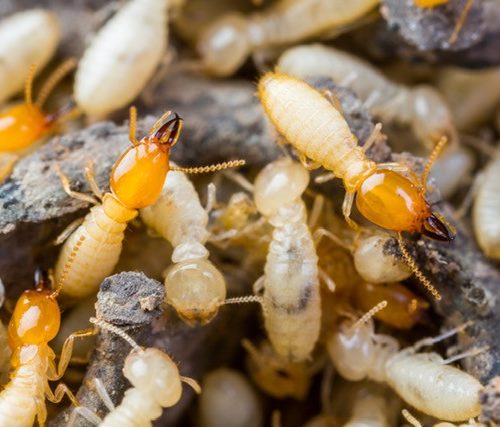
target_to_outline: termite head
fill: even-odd
[[[224,16],[217,20],[202,33],[197,48],[202,60],[203,65],[206,71],[211,74],[222,77],[231,75],[236,72],[245,61],[250,52],[250,45],[248,40],[247,23],[244,17],[239,14],[234,13]]]
[[[417,7],[424,8],[432,8],[446,3],[450,0],[414,0],[414,2]]]
[[[34,290],[27,290],[19,297],[9,324],[8,331],[9,345],[13,351],[23,346],[36,345],[47,343],[55,337],[59,331],[61,314],[59,306],[53,292],[48,287],[47,277],[38,271],[35,277],[36,284]]]
[[[126,207],[130,209],[140,209],[155,203],[161,193],[169,167],[169,158],[170,150],[178,141],[183,121],[177,114],[169,112],[163,116],[140,142],[135,140],[135,123],[131,124],[132,146],[125,151],[116,162],[110,175],[110,188],[115,197]]]
[[[449,241],[454,238],[453,230],[439,215],[431,211],[430,206],[425,197],[424,189],[419,185],[399,173],[388,170],[376,170],[363,180],[356,195],[356,204],[358,209],[363,216],[375,224],[383,228],[399,232],[404,231],[421,233],[436,240]]]
[[[155,400],[163,407],[169,407],[175,405],[180,399],[182,392],[181,380],[177,366],[168,355],[156,348],[148,348],[142,351],[133,351],[126,357],[123,370],[124,375],[131,383],[136,388],[140,389],[147,397]]]

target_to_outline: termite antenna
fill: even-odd
[[[241,344],[242,346],[247,352],[253,360],[257,363],[262,361],[262,357],[258,350],[257,349],[253,344],[252,342],[245,338],[246,339],[242,339]]]
[[[67,275],[73,264],[76,256],[84,241],[86,236],[82,235],[73,248],[68,258],[68,260],[64,266],[60,279],[57,284],[56,289],[52,293],[52,298],[57,298],[61,291],[66,281]]]
[[[398,243],[402,256],[404,260],[420,282],[431,294],[438,301],[442,299],[442,298],[439,292],[430,282],[420,270],[411,256],[405,246],[401,233],[398,233],[398,237],[397,239]]]
[[[433,164],[436,160],[442,151],[448,140],[447,136],[442,136],[437,143],[428,158],[421,176],[421,184],[424,189],[426,188],[428,177],[431,170]]]
[[[422,427],[422,425],[408,410],[404,409],[401,412],[403,416],[406,420],[409,423],[414,427]]]
[[[261,304],[263,302],[261,297],[253,295],[249,295],[251,296],[247,296],[239,297],[229,298],[220,303],[220,305],[235,304],[242,304],[254,302]]]
[[[32,94],[33,82],[37,67],[36,64],[32,64],[30,67],[25,83],[24,92],[25,98],[25,102],[27,106],[31,106],[33,105]]]
[[[448,42],[450,45],[454,44],[457,40],[460,32],[471,9],[474,2],[474,0],[468,0],[464,7],[464,8],[457,21],[453,31],[451,35],[448,40]]]
[[[138,142],[136,134],[137,124],[137,109],[135,106],[131,106],[129,110],[129,139],[131,143],[135,146],[137,146]]]
[[[70,72],[77,66],[77,62],[74,58],[70,58],[65,61],[55,69],[45,82],[40,91],[35,102],[35,105],[40,108],[42,107],[50,94],[60,81]]]
[[[351,333],[353,332],[362,325],[369,321],[374,315],[383,309],[387,307],[388,304],[386,300],[383,300],[376,305],[367,312],[352,325],[349,329]]]
[[[109,323],[104,320],[92,317],[88,320],[92,323],[102,329],[108,330],[108,331],[113,333],[128,342],[135,351],[142,352],[144,351],[143,348],[138,345],[135,340],[132,339],[129,335],[119,328]]]
[[[202,391],[200,386],[197,381],[192,378],[180,375],[180,380],[188,385],[193,389],[196,394],[201,394]]]
[[[246,161],[242,159],[234,160],[206,166],[198,167],[185,168],[176,166],[171,166],[170,169],[172,171],[176,171],[185,173],[190,174],[197,174],[210,173],[219,171],[227,169],[236,168],[245,165]]]

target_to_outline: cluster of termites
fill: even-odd
[[[459,361],[488,353],[488,347],[475,345],[443,355],[443,344],[470,331],[472,320],[438,330],[431,307],[445,297],[445,285],[416,261],[414,243],[450,246],[456,234],[453,215],[442,216],[435,198],[450,199],[458,217],[465,217],[472,203],[471,225],[478,245],[487,258],[500,261],[500,157],[490,138],[486,142],[470,133],[500,102],[500,73],[496,69],[483,76],[450,69],[434,79],[425,68],[416,78],[393,79],[399,72],[380,69],[367,60],[322,42],[371,24],[388,5],[382,0],[300,0],[256,1],[243,5],[221,0],[213,8],[192,0],[129,0],[102,10],[117,9],[94,33],[78,58],[63,58],[56,54],[65,32],[57,10],[34,9],[18,12],[0,21],[0,102],[5,103],[0,116],[0,185],[8,180],[24,157],[30,156],[52,136],[65,134],[68,128],[128,112],[128,146],[108,170],[90,161],[81,166],[90,192],[81,191],[64,159],[54,164],[50,172],[60,183],[60,193],[89,206],[84,215],[62,229],[46,250],[54,252],[53,262],[34,272],[34,286],[3,306],[11,321],[0,325],[0,382],[0,427],[43,426],[52,415],[47,401],[67,408],[54,425],[149,426],[189,395],[183,383],[199,395],[189,417],[179,423],[205,427],[326,426],[480,426],[482,382],[459,367]],[[145,105],[158,85],[174,71],[212,78],[229,77],[252,68],[256,71],[255,98],[282,154],[257,169],[245,166],[245,141],[241,141],[241,159],[185,167],[170,161],[182,139],[184,118],[164,105],[153,126],[139,137],[136,101]],[[175,316],[186,331],[212,327],[221,315],[237,316],[238,311],[253,311],[254,327],[242,334],[238,360],[195,379],[181,374],[186,368],[169,354],[170,339],[162,348],[142,344],[128,329],[106,320],[106,313],[95,313],[96,296],[104,280],[123,269],[120,262],[131,229],[149,239],[163,239],[172,252],[150,253],[163,266],[161,276],[166,291],[162,307],[167,323]],[[89,408],[65,382],[68,368],[78,363],[87,364],[97,334],[128,343],[131,351],[110,362],[121,364],[125,390],[113,390],[98,374],[86,385],[98,394],[99,403]],[[363,110],[376,120],[369,136],[359,140],[338,94],[310,82],[325,78],[357,98]],[[235,295],[224,264],[235,258],[253,285]],[[395,151],[407,150],[425,160],[419,164],[396,160],[374,161],[373,153],[387,144]],[[449,45],[456,43],[475,0],[466,0],[456,22],[450,22]],[[421,13],[437,13],[451,4],[450,0],[405,0]],[[180,38],[190,42],[192,57],[186,59],[168,43],[171,21]],[[300,417],[290,401],[311,404]],[[109,185],[102,190],[95,176],[107,173]],[[480,169],[475,162],[486,154],[492,159]],[[457,101],[455,90],[463,83],[465,99]],[[476,87],[481,89],[482,109],[473,93]],[[226,324],[222,334],[232,334],[232,325]],[[208,180],[191,177],[209,173]],[[465,198],[456,194],[467,187]]]

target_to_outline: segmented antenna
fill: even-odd
[[[33,81],[36,71],[37,67],[36,64],[32,64],[30,67],[28,74],[26,78],[24,91],[25,93],[25,101],[26,105],[30,107],[31,106],[33,105],[32,94]]]
[[[404,409],[401,412],[404,418],[414,427],[422,427],[422,425],[408,410]]]
[[[68,273],[74,262],[76,255],[81,247],[85,239],[85,235],[81,235],[79,239],[75,244],[68,258],[68,260],[64,266],[60,279],[57,284],[56,289],[52,292],[52,297],[55,298],[59,295],[65,283]]]
[[[431,294],[438,301],[442,299],[441,295],[439,292],[430,282],[420,270],[411,256],[407,250],[404,244],[403,239],[400,233],[398,233],[398,243],[402,256],[405,261],[417,278],[421,283]]]
[[[442,151],[448,140],[447,136],[442,136],[436,145],[428,158],[421,176],[421,182],[423,187],[425,188],[429,174],[433,164],[436,160]]]
[[[57,67],[48,78],[45,82],[40,91],[35,102],[35,105],[40,108],[43,106],[46,100],[53,90],[58,83],[71,71],[77,66],[77,62],[74,58],[70,58]]]
[[[245,165],[246,161],[241,159],[237,160],[234,160],[206,166],[198,167],[185,168],[176,166],[171,166],[170,169],[172,171],[176,171],[185,173],[190,174],[199,174],[215,172],[227,169],[240,167]]]
[[[135,146],[139,144],[138,143],[136,134],[137,122],[137,110],[135,106],[131,106],[129,110],[129,139],[131,143]]]
[[[383,300],[376,305],[367,312],[352,325],[349,329],[351,333],[353,332],[359,327],[364,324],[368,321],[377,313],[383,309],[387,307],[388,304],[386,300]]]
[[[92,317],[88,320],[92,323],[101,328],[109,331],[119,336],[129,343],[133,349],[139,352],[144,352],[143,348],[138,345],[135,340],[134,340],[127,334],[122,330],[116,326],[113,325],[101,319]]]

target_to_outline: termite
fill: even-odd
[[[200,427],[263,427],[263,419],[262,406],[256,393],[252,386],[244,375],[235,370],[224,368],[220,368],[209,373],[204,378],[202,384],[203,391],[199,399],[198,406],[198,421],[197,425]]]
[[[85,194],[72,191],[68,179],[58,167],[57,171],[60,176],[65,192],[72,197],[95,204],[75,231],[72,225],[60,236],[60,240],[70,234],[63,246],[55,267],[55,275],[58,281],[64,275],[67,279],[61,294],[70,299],[80,299],[95,293],[103,279],[112,273],[120,255],[126,224],[136,217],[139,209],[144,208],[154,203],[160,195],[169,169],[169,158],[170,150],[177,143],[182,127],[183,121],[176,113],[166,112],[139,142],[136,137],[136,109],[130,108],[130,141],[132,145],[116,161],[110,174],[110,192],[103,195],[94,180],[91,168],[86,167],[86,174],[89,184],[97,199]],[[69,259],[72,263],[67,267]],[[75,248],[80,248],[76,254]]]
[[[0,113],[0,183],[9,175],[13,167],[20,157],[30,152],[41,139],[52,131],[57,124],[72,111],[70,102],[54,113],[45,114],[42,109],[43,105],[53,89],[62,78],[75,67],[76,61],[70,58],[59,66],[46,81],[34,102],[32,98],[32,84],[35,72],[37,67],[32,65],[25,83],[25,98],[24,103],[17,104]]]
[[[0,59],[0,103],[22,90],[24,84],[30,72],[30,68],[33,63],[38,64],[38,70],[44,67],[53,56],[61,38],[60,22],[55,14],[43,9],[32,9],[17,13],[3,20],[0,24]]]
[[[8,335],[9,345],[13,353],[11,361],[11,365],[14,370],[10,375],[10,380],[0,394],[0,426],[30,427],[34,424],[35,416],[42,427],[45,423],[47,414],[45,399],[58,404],[66,394],[75,405],[76,399],[69,389],[62,383],[58,384],[54,392],[50,389],[48,381],[55,381],[61,378],[67,367],[70,359],[75,338],[79,338],[91,335],[91,331],[80,331],[72,334],[65,340],[57,368],[55,362],[55,354],[48,344],[58,333],[61,314],[57,299],[62,283],[59,283],[55,290],[48,289],[46,278],[39,271],[35,276],[35,282],[36,286],[34,290],[26,290],[18,299],[8,327]]]
[[[485,424],[479,423],[474,420],[475,419],[471,419],[465,424],[461,423],[458,425],[447,422],[438,422],[431,427],[487,427]],[[403,409],[401,412],[406,421],[412,425],[410,426],[417,427],[422,427],[422,425],[418,419],[410,413],[407,409]]]
[[[314,373],[314,369],[310,363],[304,362],[292,362],[278,355],[268,341],[262,341],[259,347],[254,346],[249,340],[243,339],[242,344],[248,354],[246,361],[246,367],[251,377],[258,387],[271,396],[280,399],[291,397],[297,400],[302,400],[306,398],[311,384],[311,378]]]
[[[420,179],[405,166],[398,163],[375,163],[366,157],[366,151],[376,140],[380,129],[377,125],[374,132],[363,147],[358,146],[357,140],[339,111],[321,93],[304,82],[293,77],[278,73],[268,72],[260,80],[258,86],[258,94],[267,115],[280,134],[298,151],[303,161],[310,160],[330,171],[343,181],[346,193],[342,209],[344,218],[354,229],[359,227],[350,217],[352,206],[355,200],[359,211],[366,219],[383,228],[396,232],[403,257],[428,291],[437,299],[441,298],[440,294],[421,273],[405,247],[402,238],[402,232],[417,232],[440,241],[449,241],[453,239],[454,232],[442,216],[432,210],[425,197],[426,183],[432,164],[446,143],[446,137],[442,138],[436,145],[428,160]]]
[[[104,116],[127,105],[139,94],[153,74],[166,50],[167,34],[167,11],[170,0],[130,0],[122,9],[113,16],[97,34],[85,52],[78,66],[74,87],[75,99],[80,109],[85,113],[92,116]]]
[[[352,24],[364,16],[379,4],[379,0],[354,0],[347,2],[339,0],[301,0],[297,1],[283,0],[263,13],[246,16],[236,13],[228,14],[220,18],[202,32],[198,44],[198,50],[202,58],[203,66],[208,73],[219,76],[227,76],[236,72],[250,54],[259,49],[289,44],[336,30],[338,31]]]
[[[311,76],[329,76],[338,84],[352,89],[375,115],[385,122],[393,121],[410,125],[414,133],[425,147],[432,149],[437,141],[444,135],[449,139],[451,147],[457,145],[458,137],[451,112],[446,102],[436,89],[428,85],[409,87],[392,82],[368,62],[340,50],[317,44],[294,47],[289,49],[278,59],[277,68],[280,72],[300,78]]]
[[[143,427],[152,426],[151,422],[160,417],[164,408],[172,407],[179,401],[182,395],[182,381],[190,386],[198,393],[202,391],[195,380],[180,375],[177,365],[166,353],[156,348],[142,348],[127,334],[119,328],[106,322],[101,319],[91,318],[90,322],[119,336],[125,340],[132,346],[132,350],[125,359],[123,373],[132,385],[125,393],[120,405],[115,407],[102,382],[97,377],[95,381],[95,388],[110,412],[102,419],[87,408],[79,405],[73,410],[69,424],[73,426],[76,418],[79,414],[92,423],[101,427]]]
[[[210,234],[207,229],[208,221],[208,211],[202,205],[196,190],[191,182],[182,171],[172,171],[169,176],[157,201],[152,205],[141,210],[141,217],[146,224],[171,243],[174,248],[172,256],[173,265],[165,273],[166,300],[186,322],[191,324],[200,323],[204,324],[210,321],[216,314],[220,306],[224,304],[226,296],[226,285],[224,277],[216,266],[208,259],[209,253],[205,245]],[[189,172],[210,172],[243,165],[245,161],[230,161],[221,164],[205,167],[188,169]]]
[[[460,421],[479,415],[480,409],[479,394],[483,387],[474,377],[448,364],[466,356],[471,356],[479,353],[485,349],[473,349],[466,353],[444,360],[436,353],[417,353],[422,347],[431,345],[455,334],[469,326],[470,322],[446,332],[437,337],[424,339],[407,348],[400,350],[397,340],[387,335],[375,334],[372,318],[375,313],[387,306],[387,301],[382,301],[360,318],[351,317],[341,321],[328,344],[328,351],[338,373],[348,380],[357,381],[366,378],[386,383],[393,388],[402,399],[421,411],[437,418],[452,421]]]

